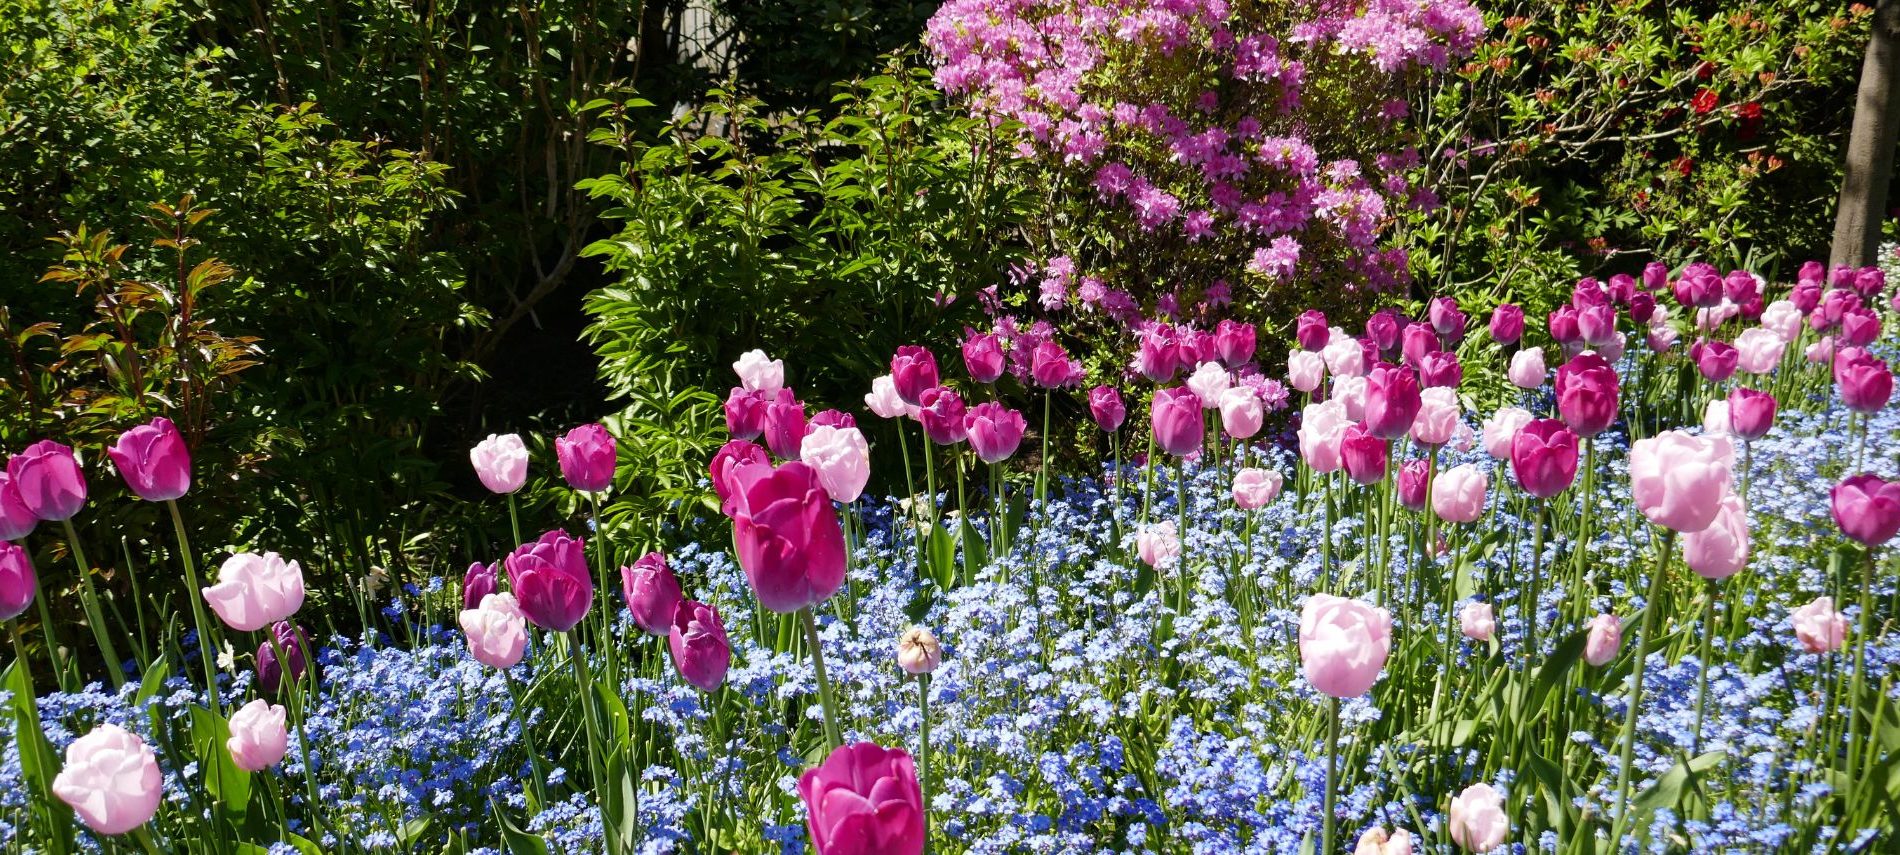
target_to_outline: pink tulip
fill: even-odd
[[[1439,518],[1456,523],[1473,523],[1483,514],[1488,486],[1488,478],[1484,472],[1468,462],[1452,468],[1438,475],[1433,481],[1431,498],[1434,511]]]
[[[1605,342],[1595,347],[1592,352],[1600,356],[1608,362],[1613,363],[1622,358],[1626,348],[1626,340],[1623,333],[1619,332],[1614,334]]]
[[[1060,388],[1075,385],[1083,379],[1083,369],[1071,359],[1062,346],[1053,340],[1044,340],[1032,350],[1031,369],[1031,378],[1037,386],[1047,389]]]
[[[1168,453],[1177,456],[1186,456],[1198,450],[1204,438],[1204,427],[1199,396],[1188,387],[1173,387],[1155,391],[1151,406],[1151,426],[1157,444]]]
[[[1391,620],[1388,611],[1358,601],[1322,593],[1309,596],[1302,610],[1299,633],[1299,645],[1304,674],[1309,682],[1323,694],[1340,699],[1358,697],[1368,691],[1376,680],[1389,654],[1391,638]]]
[[[1533,420],[1519,429],[1514,436],[1510,456],[1512,471],[1521,487],[1535,497],[1546,499],[1556,496],[1571,485],[1576,473],[1578,458],[1578,439],[1562,422],[1554,419]]]
[[[930,630],[922,627],[911,627],[901,635],[897,647],[897,661],[901,670],[910,675],[920,675],[932,673],[941,665],[942,652],[940,642]]]
[[[1342,337],[1333,339],[1321,350],[1320,354],[1326,365],[1327,371],[1335,376],[1362,376],[1366,369],[1366,360],[1364,351],[1359,342],[1350,338]]]
[[[1452,437],[1447,445],[1454,451],[1461,454],[1469,450],[1474,446],[1476,439],[1476,433],[1469,424],[1460,419],[1455,426]]]
[[[1320,386],[1325,375],[1325,362],[1318,354],[1303,350],[1289,351],[1288,360],[1288,383],[1301,392],[1311,393]]]
[[[764,406],[763,432],[766,444],[773,454],[781,459],[796,459],[799,455],[802,443],[809,429],[804,403],[798,400],[792,390],[781,388],[775,397]]]
[[[993,401],[980,404],[970,409],[965,417],[965,427],[971,447],[979,459],[987,463],[997,463],[1009,458],[1016,452],[1026,430],[1026,420],[1020,412]]]
[[[1900,480],[1886,481],[1873,474],[1859,474],[1848,478],[1833,487],[1830,494],[1832,516],[1843,534],[1869,547],[1876,547],[1892,539],[1900,529]]]
[[[1232,493],[1236,506],[1244,510],[1256,510],[1272,503],[1279,494],[1283,486],[1283,478],[1278,471],[1252,467],[1240,469],[1233,478]]]
[[[905,403],[916,406],[922,406],[922,397],[927,390],[940,386],[939,376],[934,354],[926,348],[918,346],[899,346],[891,362],[891,375],[898,395]]]
[[[616,442],[601,423],[592,423],[574,428],[555,442],[558,463],[564,478],[574,490],[584,492],[601,492],[611,488],[616,464]]]
[[[1706,579],[1717,580],[1733,575],[1746,565],[1750,552],[1750,534],[1746,508],[1739,496],[1731,493],[1721,498],[1716,518],[1706,529],[1685,535],[1683,541],[1684,560],[1691,570]]]
[[[1203,409],[1212,409],[1218,407],[1221,395],[1231,387],[1231,377],[1228,371],[1217,362],[1207,362],[1199,365],[1186,381],[1186,387],[1194,392]]]
[[[1785,342],[1792,341],[1800,334],[1803,318],[1799,309],[1790,300],[1777,300],[1766,307],[1762,315],[1761,322],[1763,328],[1774,333]]]
[[[1385,479],[1390,451],[1387,441],[1367,431],[1363,422],[1346,426],[1339,445],[1341,461],[1349,477],[1359,484],[1368,485],[1379,483]]]
[[[1236,368],[1252,360],[1256,348],[1257,330],[1253,324],[1224,319],[1218,324],[1214,335],[1215,349],[1218,360],[1229,368]]]
[[[478,561],[471,563],[465,572],[461,585],[463,609],[475,608],[485,596],[497,590],[499,561],[487,566]]]
[[[733,438],[750,440],[759,437],[764,429],[768,401],[766,394],[741,387],[733,387],[723,407],[728,431]]]
[[[545,533],[535,542],[518,546],[504,561],[511,589],[524,616],[538,628],[564,633],[573,628],[587,612],[594,596],[594,584],[584,552],[584,542],[557,529]]]
[[[1348,419],[1352,421],[1361,421],[1364,417],[1367,392],[1367,378],[1360,376],[1355,377],[1341,376],[1334,378],[1331,399],[1342,405]]]
[[[72,742],[66,750],[64,766],[52,783],[53,793],[69,806],[86,826],[99,834],[116,835],[127,833],[150,821],[155,814],[162,798],[163,780],[154,753],[138,736],[114,724],[104,723]]]
[[[1533,420],[1532,414],[1520,407],[1503,407],[1483,422],[1482,429],[1484,445],[1488,454],[1495,459],[1508,460],[1511,455],[1512,444],[1518,431]]]
[[[741,465],[754,463],[763,464],[769,463],[770,458],[765,449],[749,441],[735,439],[723,444],[715,453],[709,465],[709,472],[711,484],[722,505],[727,502],[733,491],[730,479],[731,473]]]
[[[1180,557],[1182,545],[1174,522],[1148,524],[1137,535],[1137,557],[1144,563],[1154,568],[1161,569],[1171,565]]]
[[[982,384],[992,383],[999,379],[1005,369],[1005,356],[1002,350],[1000,339],[995,334],[966,331],[966,337],[961,347],[962,355],[967,371],[973,381]]]
[[[907,752],[865,742],[835,748],[822,765],[808,770],[799,778],[798,792],[808,811],[809,828],[816,855],[921,855],[925,845],[925,809],[914,763]]]
[[[284,561],[277,553],[268,552],[261,556],[253,553],[238,553],[227,559],[220,568],[218,584],[202,589],[205,601],[227,626],[243,632],[256,631],[274,622],[287,619],[300,609],[306,594],[301,568],[296,561]]]
[[[705,692],[715,691],[724,681],[731,662],[731,647],[721,618],[714,607],[687,599],[679,603],[668,636],[668,644],[676,669],[688,683]]]
[[[1299,316],[1296,323],[1296,339],[1301,349],[1310,352],[1318,352],[1332,339],[1325,315],[1317,310],[1309,309]]]
[[[1436,351],[1425,355],[1420,361],[1418,368],[1421,385],[1428,388],[1439,387],[1456,388],[1464,378],[1462,368],[1455,353],[1448,351]]]
[[[1248,439],[1260,431],[1264,420],[1264,409],[1258,394],[1249,386],[1234,386],[1222,393],[1219,406],[1223,428],[1228,435],[1236,439]]]
[[[1353,855],[1413,855],[1413,840],[1409,832],[1402,829],[1395,829],[1389,834],[1381,827],[1375,826],[1362,834],[1358,840],[1353,851]]]
[[[1164,324],[1149,328],[1140,338],[1135,365],[1136,371],[1154,383],[1165,383],[1172,380],[1179,368],[1178,350],[1175,334],[1172,327]]]
[[[1368,432],[1384,440],[1399,439],[1407,435],[1420,409],[1421,399],[1416,377],[1410,370],[1381,363],[1367,375],[1367,386],[1364,423]]]
[[[1804,359],[1810,363],[1832,363],[1835,353],[1834,339],[1830,336],[1826,336],[1808,345],[1804,350]]]
[[[763,397],[770,398],[784,386],[784,369],[782,361],[770,359],[762,350],[754,349],[745,353],[733,364],[733,368],[740,380],[743,388],[752,391],[762,393]]]
[[[1844,614],[1835,610],[1833,598],[1822,596],[1792,612],[1792,620],[1798,642],[1810,653],[1823,654],[1834,652],[1842,647],[1848,628],[1848,620]]]
[[[23,613],[32,604],[37,588],[37,578],[28,553],[22,547],[10,542],[0,541],[0,621],[11,620]]]
[[[1575,308],[1569,305],[1565,305],[1550,313],[1547,319],[1547,328],[1553,340],[1561,344],[1581,343],[1582,338]]]
[[[1126,409],[1118,391],[1106,385],[1096,387],[1089,392],[1089,403],[1091,416],[1097,426],[1106,432],[1115,433],[1126,419]]]
[[[1434,298],[1429,304],[1427,315],[1431,326],[1443,342],[1456,342],[1464,337],[1468,323],[1468,318],[1459,308],[1456,301],[1448,297]]]
[[[1400,467],[1397,479],[1397,496],[1401,505],[1410,510],[1423,511],[1428,503],[1427,488],[1427,463],[1422,457],[1404,462]]]
[[[788,613],[824,602],[844,584],[845,546],[842,530],[814,470],[796,460],[774,469],[757,463],[739,467],[732,475],[733,495],[726,508],[734,523],[735,553],[761,605],[774,612]]]
[[[15,540],[22,539],[36,528],[39,519],[22,499],[8,474],[0,467],[0,541]]]
[[[42,440],[8,460],[7,471],[11,484],[23,506],[39,520],[53,522],[70,519],[83,506],[87,496],[87,484],[71,447],[49,440]]]
[[[834,427],[821,425],[810,429],[800,446],[799,459],[814,469],[827,494],[833,501],[848,504],[857,500],[866,486],[870,472],[868,445],[861,431],[855,427]]]
[[[1705,435],[1729,435],[1733,433],[1733,428],[1728,398],[1716,398],[1710,400],[1705,406],[1702,428]]]
[[[1849,310],[1843,314],[1839,337],[1843,345],[1861,347],[1871,344],[1879,338],[1881,333],[1881,323],[1878,316],[1873,310],[1863,307]]]
[[[161,417],[149,423],[124,431],[107,453],[133,493],[148,501],[171,501],[183,496],[190,489],[191,477],[190,456],[182,437],[172,421]]]
[[[1720,383],[1730,378],[1735,372],[1739,363],[1739,352],[1730,344],[1717,340],[1704,339],[1696,342],[1691,348],[1690,355],[1700,373],[1711,382]]]
[[[1646,344],[1653,352],[1660,353],[1668,351],[1677,343],[1679,335],[1673,327],[1665,323],[1651,326],[1646,335]]]
[[[1615,371],[1604,358],[1596,354],[1584,353],[1570,360],[1558,369],[1553,387],[1559,412],[1564,422],[1579,436],[1592,437],[1606,429],[1616,418],[1618,407],[1619,380]]]
[[[1448,387],[1438,386],[1426,389],[1421,393],[1419,409],[1410,429],[1411,438],[1420,445],[1431,447],[1442,446],[1449,442],[1461,420],[1461,406],[1455,392]]]
[[[1731,391],[1727,401],[1727,414],[1731,432],[1749,441],[1760,439],[1772,428],[1777,410],[1777,401],[1772,394],[1741,387]]]
[[[1622,642],[1621,620],[1616,615],[1604,613],[1596,616],[1586,623],[1587,633],[1584,654],[1585,661],[1593,667],[1601,667],[1609,663],[1616,655]]]
[[[665,637],[671,629],[673,616],[683,598],[681,586],[662,552],[648,552],[632,565],[620,567],[623,594],[630,614],[636,625],[648,634]]]
[[[1744,331],[1736,338],[1737,366],[1741,372],[1760,375],[1773,371],[1782,360],[1787,342],[1774,332],[1757,326]]]
[[[472,658],[486,666],[502,670],[513,668],[523,658],[527,641],[526,618],[513,595],[505,592],[486,595],[476,608],[462,610],[458,616],[458,622],[465,635]]]
[[[1471,852],[1487,852],[1502,845],[1510,832],[1510,822],[1504,811],[1502,796],[1488,784],[1478,783],[1468,787],[1451,800],[1448,814],[1447,827],[1453,842]]]
[[[1369,317],[1365,326],[1366,337],[1372,341],[1377,350],[1389,353],[1400,345],[1402,334],[1401,330],[1402,320],[1393,309],[1380,309]],[[1341,337],[1335,333],[1331,340],[1336,341]]]
[[[1725,437],[1698,436],[1673,429],[1636,442],[1631,448],[1628,465],[1633,499],[1650,522],[1684,534],[1702,531],[1712,524],[1731,485],[1732,446]]]
[[[1427,354],[1438,351],[1440,347],[1437,333],[1430,326],[1420,323],[1414,323],[1405,327],[1401,341],[1401,355],[1406,366],[1416,368]]]
[[[1521,350],[1513,355],[1507,372],[1507,379],[1515,386],[1525,389],[1538,389],[1544,384],[1547,374],[1542,347],[1533,347]]]
[[[1842,347],[1834,357],[1833,374],[1843,401],[1847,407],[1858,412],[1873,413],[1886,406],[1892,394],[1894,383],[1892,372],[1884,362],[1864,349],[1856,347]],[[41,519],[52,519],[42,514]]]
[[[1343,463],[1341,456],[1341,444],[1345,430],[1352,422],[1347,418],[1344,406],[1335,399],[1324,402],[1307,405],[1302,412],[1301,425],[1297,432],[1301,456],[1310,468],[1319,473],[1329,473],[1339,470]]]
[[[470,450],[471,463],[484,487],[497,494],[514,493],[525,484],[529,459],[528,451],[520,437],[513,433],[502,435],[491,434]]]
[[[283,706],[271,704],[260,698],[252,701],[232,713],[228,723],[229,736],[225,746],[237,768],[246,772],[261,772],[281,762],[287,753],[288,735],[286,724],[286,711]]]
[[[1585,344],[1591,346],[1599,346],[1612,339],[1616,333],[1616,314],[1613,306],[1607,303],[1603,303],[1580,308],[1577,312],[1577,323],[1579,335]]]
[[[1501,344],[1507,345],[1516,343],[1521,339],[1524,329],[1524,314],[1521,308],[1513,304],[1505,303],[1497,306],[1489,322],[1489,331],[1492,338]]]
[[[1473,601],[1467,603],[1462,609],[1459,616],[1461,633],[1466,637],[1479,642],[1488,642],[1495,637],[1496,626],[1494,608],[1490,602]]]
[[[962,441],[967,437],[964,422],[967,411],[964,402],[956,392],[946,387],[936,387],[923,391],[918,417],[928,440],[939,445],[951,445]]]
[[[867,408],[878,417],[888,419],[901,417],[908,414],[908,405],[897,393],[894,379],[888,374],[874,378],[871,391],[864,396]]]

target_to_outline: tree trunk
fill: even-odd
[[[1865,266],[1874,264],[1880,245],[1888,191],[1894,165],[1896,145],[1900,143],[1900,0],[1881,0],[1875,12],[1870,41],[1865,53],[1847,154],[1829,265]]]

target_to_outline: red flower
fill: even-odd
[[[1674,168],[1683,176],[1687,177],[1692,173],[1694,166],[1694,162],[1692,158],[1685,155],[1677,158],[1673,163]]]
[[[1715,109],[1718,104],[1718,96],[1713,90],[1706,88],[1700,88],[1692,99],[1691,105],[1695,113],[1699,115],[1708,113]]]
[[[1763,113],[1762,107],[1759,102],[1752,101],[1734,106],[1735,115],[1744,120],[1758,120],[1762,117]]]

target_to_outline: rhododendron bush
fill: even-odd
[[[1400,210],[1434,207],[1433,193],[1413,181],[1421,157],[1406,97],[1415,85],[1471,52],[1484,28],[1480,13],[1466,0],[1294,3],[1179,0],[1175,2],[952,0],[931,20],[925,40],[935,57],[937,83],[997,126],[1007,149],[1049,171],[1050,190],[1075,199],[1039,238],[1040,248],[1075,271],[1073,277],[1046,277],[1038,295],[1043,306],[1132,312],[1137,301],[1225,286],[1244,302],[1293,291],[1310,295],[1341,284],[1349,291],[1390,289],[1408,279],[1407,253],[1386,241],[1387,226]]]

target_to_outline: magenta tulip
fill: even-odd
[[[728,501],[733,491],[730,480],[731,473],[741,465],[750,464],[767,464],[771,460],[766,449],[750,441],[734,439],[722,445],[715,453],[710,462],[709,471],[711,484],[722,505]]]
[[[1514,304],[1504,303],[1495,308],[1488,326],[1491,337],[1497,342],[1507,345],[1516,343],[1521,339],[1524,329],[1524,314],[1522,309]]]
[[[1539,419],[1526,424],[1517,430],[1513,439],[1510,456],[1512,471],[1522,489],[1536,497],[1546,499],[1556,496],[1570,486],[1576,474],[1578,459],[1578,437],[1557,419]]]
[[[599,492],[611,488],[616,464],[616,442],[603,425],[593,423],[576,427],[555,442],[558,463],[564,478],[573,489],[583,492]]]
[[[1308,309],[1298,317],[1296,325],[1296,339],[1301,349],[1314,353],[1325,347],[1330,340],[1331,334],[1325,315],[1317,310]]]
[[[1463,372],[1456,353],[1449,351],[1437,351],[1426,355],[1421,359],[1418,367],[1421,385],[1428,388],[1435,387],[1457,387],[1463,379]]]
[[[1432,327],[1421,323],[1414,323],[1405,327],[1402,336],[1402,353],[1404,364],[1409,367],[1417,367],[1425,355],[1440,350],[1438,335]]]
[[[1833,518],[1843,533],[1868,547],[1881,546],[1900,532],[1900,480],[1886,481],[1873,474],[1859,474],[1846,479],[1832,488],[1830,495]]]
[[[732,388],[723,406],[728,432],[733,438],[749,440],[759,437],[764,429],[765,411],[767,401],[763,393],[737,386]]]
[[[1893,392],[1894,381],[1892,373],[1886,363],[1862,348],[1846,347],[1839,350],[1834,356],[1833,374],[1843,401],[1848,408],[1862,413],[1874,413],[1886,406]],[[41,519],[50,519],[42,514]]]
[[[10,476],[0,467],[0,541],[22,539],[36,528],[39,519],[22,499]]]
[[[41,440],[8,460],[7,475],[23,506],[39,520],[53,522],[70,519],[83,506],[87,496],[87,484],[71,447],[49,440]]]
[[[1023,414],[998,402],[991,401],[980,404],[970,409],[965,417],[965,427],[971,447],[979,459],[987,463],[998,463],[1011,457],[1017,450],[1026,430],[1026,421]]]
[[[1392,309],[1383,309],[1369,316],[1365,326],[1366,337],[1372,341],[1377,349],[1383,353],[1389,353],[1399,346],[1401,335],[1401,319]]]
[[[723,683],[731,662],[731,647],[722,620],[715,608],[699,602],[687,600],[679,602],[668,632],[668,645],[676,668],[688,683],[705,692],[713,692]]]
[[[181,497],[189,490],[191,482],[190,456],[182,437],[172,421],[161,417],[149,423],[125,431],[108,451],[108,455],[133,493],[148,501],[170,501]]]
[[[667,636],[673,624],[673,616],[682,601],[683,595],[679,581],[671,569],[664,554],[659,552],[649,552],[632,565],[620,567],[623,593],[629,612],[637,626],[647,633],[658,636]]]
[[[964,419],[967,411],[964,402],[956,392],[946,387],[933,387],[922,394],[918,418],[928,439],[932,442],[941,445],[951,445],[962,441],[966,438]]]
[[[1385,478],[1389,456],[1389,447],[1387,441],[1367,430],[1363,422],[1346,427],[1339,444],[1340,456],[1344,469],[1352,480],[1363,485],[1377,484]]]
[[[1172,387],[1155,391],[1151,406],[1151,427],[1157,444],[1168,453],[1177,456],[1188,456],[1199,448],[1204,438],[1204,426],[1200,399],[1193,390],[1183,387]]]
[[[1616,372],[1603,357],[1594,353],[1583,353],[1558,368],[1553,388],[1561,418],[1574,432],[1583,437],[1592,437],[1606,429],[1616,418],[1618,407],[1619,380]]]
[[[1428,319],[1432,327],[1444,343],[1454,343],[1462,339],[1467,331],[1468,318],[1459,308],[1456,301],[1448,297],[1440,297],[1432,300],[1428,307]]]
[[[497,591],[498,583],[498,573],[501,563],[497,562],[485,565],[478,561],[470,564],[466,570],[461,585],[461,597],[464,609],[476,609],[484,597]]]
[[[855,417],[851,414],[834,408],[821,411],[811,416],[808,422],[808,438],[810,429],[821,427],[827,427],[839,429],[853,429],[857,427]]]
[[[10,620],[22,614],[34,600],[37,588],[36,574],[29,555],[22,547],[10,542],[0,541],[0,621]]]
[[[1720,383],[1730,378],[1739,367],[1739,352],[1731,345],[1723,341],[1706,339],[1697,341],[1691,348],[1690,355],[1700,373],[1711,382]]]
[[[731,477],[734,490],[726,510],[733,521],[735,549],[740,564],[761,604],[770,611],[788,613],[823,602],[843,585],[845,570],[845,545],[840,523],[814,469],[794,460],[775,469],[758,463],[736,467]]]
[[[1421,405],[1420,392],[1416,377],[1411,370],[1381,363],[1368,374],[1364,420],[1368,431],[1377,437],[1388,440],[1398,439],[1407,435]]]
[[[891,362],[891,374],[898,394],[905,403],[921,407],[923,394],[930,389],[938,387],[940,383],[938,370],[934,354],[926,348],[919,346],[899,346]]]
[[[1843,313],[1839,337],[1843,345],[1861,347],[1871,344],[1879,338],[1881,333],[1881,323],[1879,317],[1873,310],[1863,307],[1849,310]]]
[[[1731,445],[1725,437],[1696,435],[1672,430],[1635,442],[1630,449],[1628,468],[1631,481],[1631,494],[1638,508],[1651,523],[1685,534],[1701,531],[1712,524],[1731,485]]]
[[[1550,313],[1547,319],[1548,330],[1554,341],[1563,344],[1571,344],[1580,342],[1582,338],[1578,323],[1577,312],[1573,307],[1565,305]]]
[[[1310,596],[1302,608],[1299,635],[1299,647],[1305,677],[1319,692],[1335,698],[1352,698],[1365,694],[1376,680],[1390,652],[1391,620],[1388,611],[1358,601],[1321,593]]]
[[[1170,382],[1180,367],[1177,339],[1173,328],[1164,323],[1150,328],[1141,335],[1136,358],[1136,371],[1154,383]]]
[[[566,632],[578,624],[590,607],[595,589],[584,552],[584,541],[568,536],[563,530],[545,532],[537,541],[519,546],[504,561],[511,589],[524,616],[537,627],[557,632]]]
[[[920,855],[925,849],[925,808],[913,758],[902,749],[887,749],[867,741],[835,748],[822,764],[803,773],[798,782],[799,796],[807,808],[809,828],[815,855]]]
[[[1727,399],[1729,431],[1735,435],[1750,441],[1762,438],[1772,428],[1777,410],[1777,401],[1772,394],[1741,387],[1731,391]]]
[[[1399,470],[1397,481],[1397,496],[1401,505],[1412,511],[1423,511],[1427,506],[1429,498],[1427,491],[1427,461],[1421,457],[1403,462]]]
[[[1222,320],[1217,327],[1214,336],[1216,357],[1229,368],[1236,368],[1251,361],[1256,350],[1257,330],[1253,324],[1227,320]]]
[[[1649,325],[1655,313],[1657,306],[1654,296],[1649,293],[1640,291],[1633,294],[1628,301],[1629,314],[1633,323],[1638,326],[1645,326]]]
[[[1091,416],[1095,423],[1103,430],[1110,433],[1116,432],[1126,419],[1126,409],[1117,389],[1104,385],[1098,386],[1091,390],[1088,397]]]
[[[1082,380],[1084,373],[1080,365],[1074,362],[1060,344],[1052,340],[1045,340],[1036,346],[1032,353],[1031,368],[1031,378],[1037,386],[1047,389],[1060,388],[1075,385]]]
[[[993,383],[1002,376],[1005,366],[1005,358],[999,337],[991,333],[978,333],[969,329],[961,348],[963,359],[968,373],[974,382],[985,384]]]
[[[780,389],[773,400],[767,403],[764,410],[764,436],[767,446],[775,456],[781,459],[797,459],[805,436],[809,430],[804,404],[798,400],[791,389]]]

